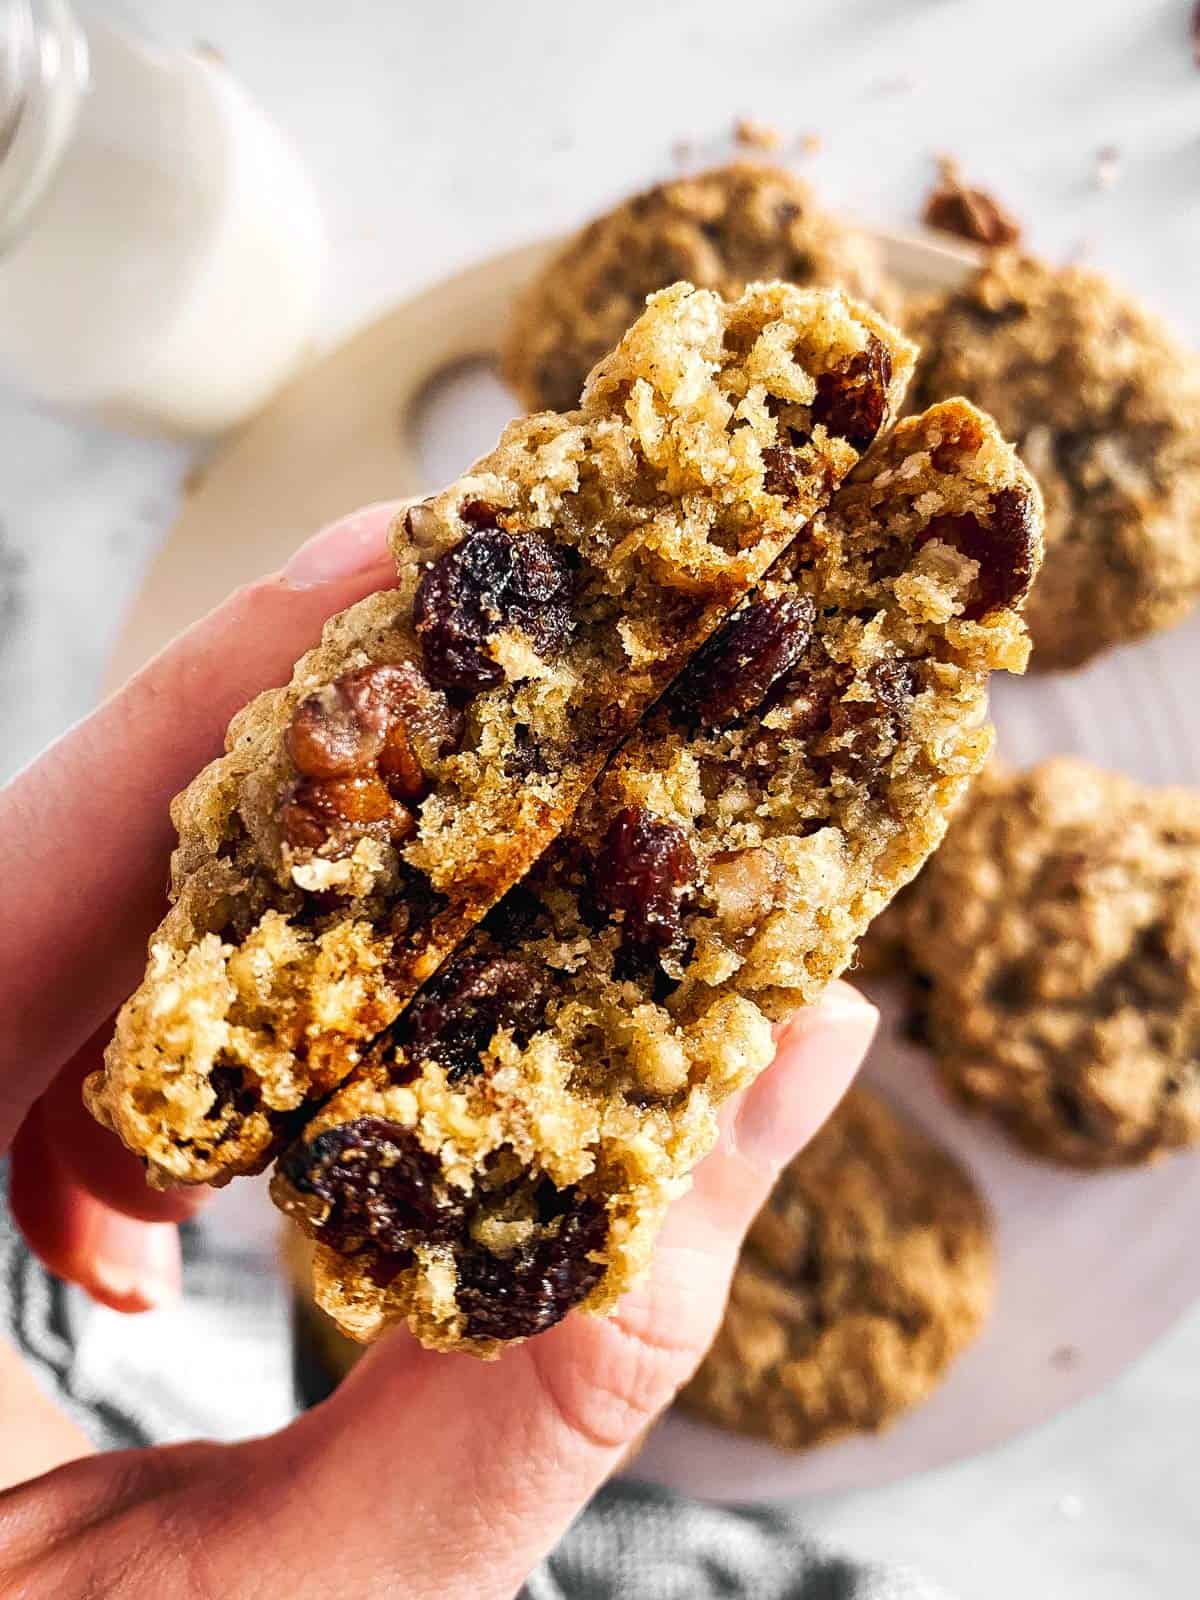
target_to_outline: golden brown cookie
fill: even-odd
[[[152,939],[146,979],[121,1012],[103,1071],[88,1081],[89,1105],[148,1165],[151,1182],[219,1182],[267,1163],[283,1130],[345,1078],[418,987],[560,830],[604,759],[697,648],[833,491],[897,408],[911,368],[912,347],[882,320],[834,292],[760,284],[733,304],[682,283],[656,296],[589,380],[580,411],[517,420],[466,477],[408,512],[392,531],[398,584],[332,619],[285,689],[263,694],[231,722],[226,751],[174,803],[173,909]]]
[[[787,1449],[801,1449],[854,1432],[879,1430],[930,1395],[953,1360],[977,1336],[991,1306],[994,1274],[991,1232],[986,1205],[969,1177],[945,1151],[865,1089],[854,1088],[811,1144],[785,1170],[747,1237],[733,1280],[722,1327],[700,1368],[680,1397],[684,1408],[733,1430],[763,1437]]]
[[[917,990],[918,1016],[946,1086],[970,1108],[992,1115],[1029,1148],[1053,1160],[1090,1168],[1140,1163],[1200,1140],[1200,796],[1180,789],[1153,790],[1075,759],[1058,758],[1019,775],[989,770],[978,782],[941,848],[905,899],[904,943]]]
[[[519,300],[502,356],[502,372],[528,410],[574,407],[587,373],[643,308],[647,295],[681,279],[734,298],[751,282],[772,280],[843,289],[890,314],[898,298],[885,278],[874,242],[817,207],[809,185],[785,170],[743,161],[695,176],[674,179],[635,196],[594,221],[562,248]]]
[[[813,1000],[847,963],[866,924],[940,840],[948,810],[986,757],[985,684],[991,668],[1022,668],[1027,650],[1018,612],[1040,557],[1038,491],[988,418],[959,400],[902,423],[868,459],[684,673],[611,764],[538,869],[503,900],[279,1161],[272,1193],[320,1241],[315,1270],[318,1300],[350,1335],[365,1339],[404,1319],[426,1344],[488,1354],[552,1325],[576,1304],[603,1314],[646,1268],[665,1207],[715,1138],[715,1108],[771,1060],[772,1021]]]
[[[1071,668],[1114,645],[1178,622],[1200,596],[1200,361],[1137,303],[1094,270],[1052,267],[1026,256],[1002,251],[963,288],[915,304],[906,321],[923,352],[910,398],[915,409],[961,393],[991,413],[1039,481],[1046,502],[1046,561],[1027,611],[1036,669]]]

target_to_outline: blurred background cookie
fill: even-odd
[[[1090,1168],[1139,1163],[1200,1141],[1200,796],[1181,789],[1151,789],[1076,759],[1058,758],[1017,776],[990,769],[977,782],[947,838],[903,902],[901,938],[914,983],[920,1022],[946,1087],[969,1106],[994,1116],[1027,1147],[1057,1161]]]
[[[993,415],[1039,481],[1046,504],[1046,560],[1026,614],[1035,645],[1034,668],[1071,668],[1113,645],[1166,627],[1180,619],[1200,597],[1200,363],[1161,323],[1099,273],[1076,267],[1056,268],[1012,252],[998,252],[964,288],[926,299],[909,309],[907,328],[923,349],[910,400],[917,409],[949,396],[964,394]]]
[[[716,1423],[798,1450],[852,1432],[877,1430],[930,1394],[953,1359],[977,1335],[987,1315],[993,1292],[992,1241],[986,1205],[970,1179],[947,1153],[866,1089],[855,1088],[805,1151],[787,1167],[749,1234],[733,1279],[725,1319],[712,1348],[680,1399],[686,1408]]]
[[[897,296],[883,272],[876,244],[866,236],[818,207],[809,185],[785,170],[742,161],[711,171],[666,182],[636,195],[590,223],[557,254],[519,300],[502,356],[502,373],[528,410],[574,408],[589,370],[616,342],[642,309],[647,295],[680,280],[736,297],[750,281],[778,279],[801,286],[840,287],[886,313],[896,309]]]

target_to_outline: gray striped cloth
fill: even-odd
[[[140,1446],[202,1436],[232,1439],[281,1426],[293,1412],[288,1293],[260,1246],[230,1244],[230,1231],[189,1224],[183,1231],[187,1299],[181,1308],[132,1319],[85,1307],[80,1297],[43,1271],[25,1249],[0,1203],[0,1323],[52,1396],[102,1449]],[[912,1573],[872,1566],[824,1550],[807,1536],[795,1515],[783,1508],[725,1509],[692,1502],[653,1486],[620,1479],[601,1490],[523,1591],[522,1600],[944,1600],[951,1598]],[[189,1381],[197,1372],[220,1372],[221,1384]],[[4,1163],[0,1161],[0,1194],[6,1192]]]

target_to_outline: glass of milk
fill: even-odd
[[[311,338],[325,253],[324,229],[314,190],[291,147],[220,63],[193,53],[152,49],[97,20],[79,21],[65,0],[0,0],[0,380],[55,406],[87,412],[117,424],[190,434],[218,433],[253,413],[296,367]]]

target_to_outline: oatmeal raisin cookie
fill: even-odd
[[[90,1108],[147,1162],[151,1182],[218,1182],[265,1165],[282,1134],[365,1058],[370,1042],[562,827],[610,751],[695,650],[830,495],[896,410],[911,368],[912,347],[880,318],[835,292],[761,284],[731,304],[682,283],[658,295],[590,377],[579,411],[514,421],[490,454],[449,489],[410,509],[392,532],[398,584],[333,618],[286,688],[263,694],[232,721],[225,753],[174,802],[173,908],[151,941],[146,979],[121,1012],[104,1070],[87,1083]]]
[[[801,285],[839,287],[890,314],[899,298],[885,278],[874,242],[816,205],[809,185],[784,169],[743,161],[694,176],[676,178],[629,199],[592,222],[564,246],[520,298],[502,354],[502,372],[528,410],[574,407],[587,373],[641,311],[647,296],[680,278],[735,298],[748,283],[776,279]]]
[[[950,1364],[979,1333],[993,1301],[994,1266],[990,1222],[985,1202],[968,1176],[944,1150],[866,1089],[854,1088],[811,1144],[787,1167],[749,1233],[734,1274],[724,1320],[712,1347],[680,1399],[684,1409],[735,1431],[761,1436],[786,1449],[804,1449],[854,1432],[878,1431],[933,1392]]]
[[[715,1138],[715,1107],[770,1062],[773,1021],[813,1000],[850,959],[863,928],[941,839],[947,812],[989,751],[984,688],[991,668],[1022,669],[1028,651],[1018,612],[1041,556],[1038,491],[988,418],[959,400],[902,423],[779,560],[757,590],[692,661],[588,794],[570,828],[415,1000],[278,1163],[273,1196],[317,1238],[317,1298],[348,1334],[365,1340],[403,1319],[426,1344],[487,1354],[550,1326],[575,1305],[605,1313],[645,1269],[664,1210]]]

